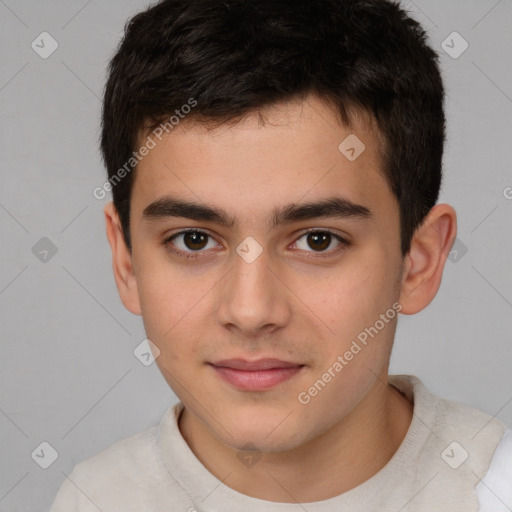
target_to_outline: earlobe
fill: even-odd
[[[402,280],[400,299],[402,306],[401,314],[413,314],[422,310],[433,300],[439,289],[446,260],[456,237],[457,225],[455,210],[448,204],[437,204],[432,208],[422,224],[417,229],[413,237],[410,250],[405,259]]]
[[[125,242],[121,224],[118,214],[113,202],[111,202],[104,206],[104,211],[106,226],[106,232],[112,253],[112,263],[114,276],[121,300],[126,308],[134,314],[139,315],[141,314],[140,302],[135,275],[132,262],[132,256]]]

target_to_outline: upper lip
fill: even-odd
[[[266,370],[280,368],[288,368],[302,366],[302,364],[285,361],[273,358],[266,358],[250,361],[239,358],[231,359],[222,360],[212,363],[213,366],[220,367],[225,367],[237,370],[253,371]]]

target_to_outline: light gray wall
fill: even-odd
[[[177,400],[154,365],[145,368],[132,353],[145,336],[140,318],[125,311],[117,295],[111,269],[110,251],[104,232],[102,208],[106,200],[95,200],[91,191],[105,180],[98,149],[99,119],[106,64],[120,38],[125,21],[148,3],[142,0],[72,1],[0,0],[0,124],[1,128],[0,189],[0,512],[46,511],[65,476],[77,463],[121,439],[157,423],[166,408]],[[512,188],[508,200],[503,191],[512,185],[512,29],[512,2],[508,0],[419,0],[404,3],[429,31],[434,48],[440,49],[447,92],[448,138],[445,159],[445,178],[441,201],[451,203],[458,213],[460,242],[468,253],[459,252],[458,261],[448,262],[441,290],[432,304],[420,314],[400,319],[391,372],[417,374],[434,393],[480,408],[512,426],[511,320],[512,316]],[[457,59],[441,50],[441,43],[456,30],[470,45]],[[45,441],[58,451],[58,459],[45,471],[30,455]],[[39,52],[51,50],[50,41],[40,42],[44,30],[58,42],[58,49],[46,59],[41,58],[30,45],[35,39]],[[451,52],[461,50],[460,41],[450,39]],[[51,451],[43,445],[46,458]]]

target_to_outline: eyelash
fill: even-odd
[[[200,254],[205,251],[201,250],[197,251],[184,251],[175,248],[171,242],[177,237],[184,234],[192,232],[206,235],[208,238],[214,238],[210,234],[203,230],[191,228],[186,230],[181,231],[174,234],[164,240],[163,244],[166,248],[179,257],[189,260],[200,258]],[[322,251],[314,255],[307,256],[307,258],[322,258],[329,257],[350,246],[351,242],[342,237],[338,234],[328,229],[311,229],[301,233],[295,241],[310,233],[328,233],[341,243],[337,248],[329,251]]]

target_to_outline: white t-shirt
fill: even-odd
[[[512,510],[512,432],[497,419],[470,407],[440,398],[430,393],[417,377],[405,375],[390,376],[390,383],[414,402],[413,418],[405,438],[389,462],[371,478],[349,491],[330,499],[302,504],[272,502],[247,496],[228,487],[207,470],[195,456],[180,433],[177,422],[184,405],[178,403],[167,410],[160,424],[116,443],[94,456],[76,465],[61,485],[50,512],[302,512],[399,512],[503,512]]]

